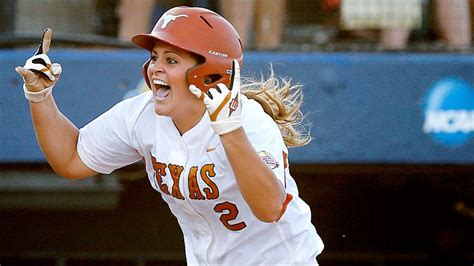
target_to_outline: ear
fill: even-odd
[[[151,86],[150,81],[149,81],[147,72],[149,64],[150,64],[151,59],[150,59],[144,63],[142,67],[142,73],[147,86],[148,86],[149,89],[151,89]]]

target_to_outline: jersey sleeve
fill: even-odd
[[[278,127],[271,117],[266,114],[258,103],[252,100],[245,99],[243,107],[243,121],[244,129],[252,145],[261,158],[273,171],[282,184],[286,187],[286,178],[285,171],[287,155],[288,152]]]
[[[128,101],[119,103],[95,119],[79,130],[79,137],[77,145],[77,150],[81,159],[88,167],[97,172],[105,174],[109,174],[114,170],[138,161],[142,158],[136,148],[132,135],[132,131],[133,121],[130,121],[132,117],[128,112],[131,104]]]

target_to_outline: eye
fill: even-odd
[[[168,59],[167,57],[167,62],[170,64],[175,64],[178,62],[174,59],[169,57]]]
[[[153,62],[154,62],[159,58],[157,56],[151,55],[150,57],[150,61]]]

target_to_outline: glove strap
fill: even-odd
[[[224,120],[211,122],[211,124],[215,132],[219,135],[223,135],[229,133],[242,127],[242,123],[240,117],[241,116],[236,116]]]
[[[51,95],[54,85],[46,88],[38,92],[32,92],[27,89],[25,84],[24,83],[23,88],[25,97],[31,102],[33,102],[37,103],[42,101],[48,97],[50,95]]]

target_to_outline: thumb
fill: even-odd
[[[21,75],[25,83],[29,83],[33,82],[36,77],[34,73],[31,71],[20,66],[17,66],[15,69],[15,71]]]

